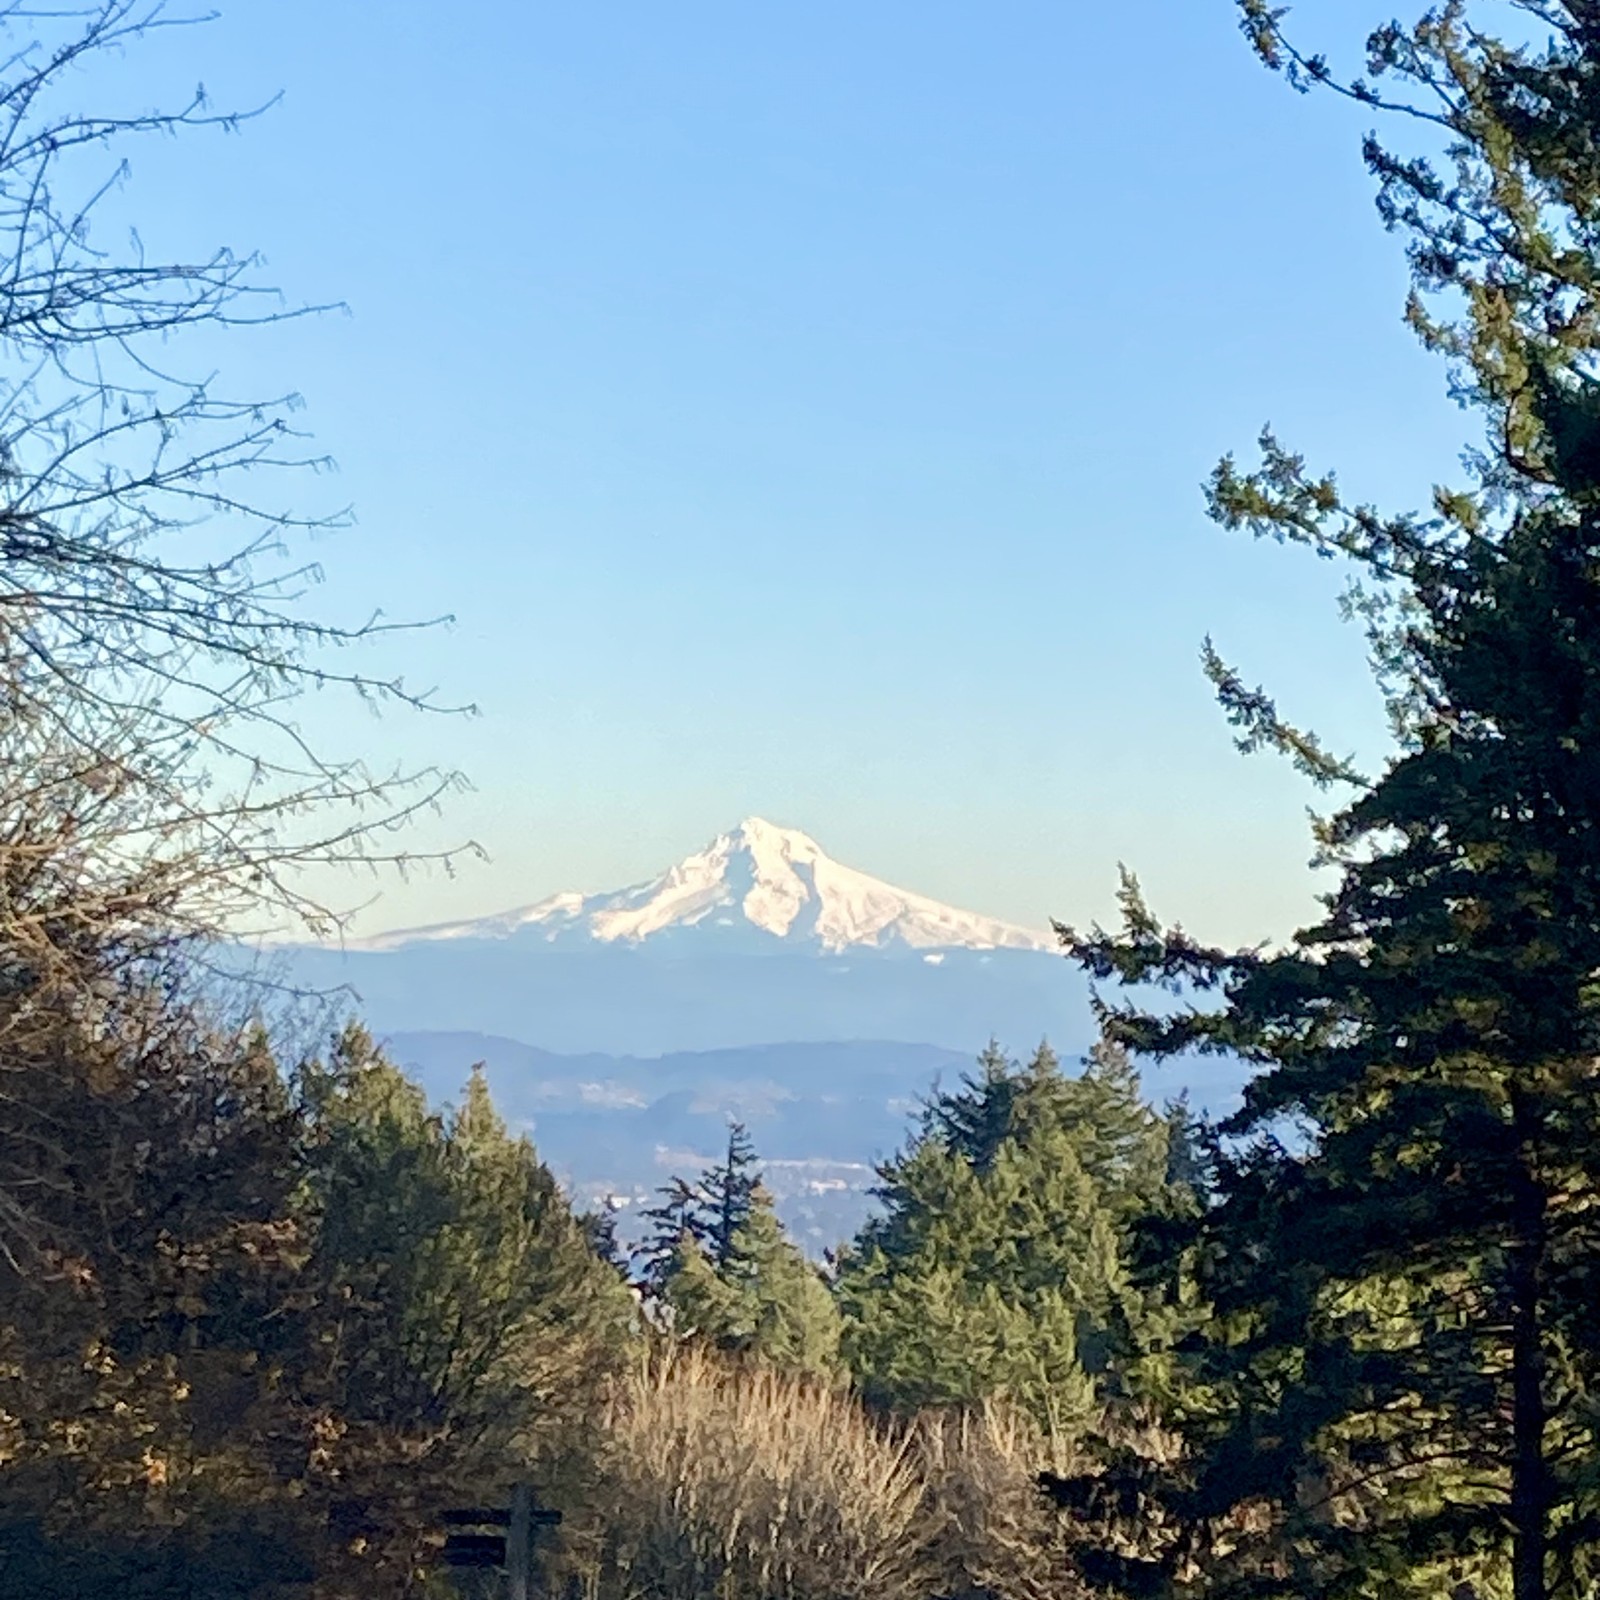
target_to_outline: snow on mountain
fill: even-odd
[[[387,950],[427,941],[502,939],[517,935],[541,935],[549,943],[635,945],[684,929],[735,930],[832,953],[855,947],[897,947],[935,953],[948,949],[1056,950],[1050,935],[957,909],[891,885],[834,861],[809,835],[752,817],[651,881],[615,892],[589,895],[569,891],[497,916],[397,931],[350,942],[348,949]]]

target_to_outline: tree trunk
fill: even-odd
[[[1531,1119],[1520,1102],[1515,1109],[1519,1145],[1514,1182],[1510,1284],[1512,1295],[1512,1451],[1510,1506],[1513,1535],[1512,1572],[1514,1600],[1547,1600],[1548,1477],[1545,1456],[1546,1419],[1540,1309],[1540,1284],[1545,1246],[1545,1201],[1535,1170],[1536,1144],[1531,1135]]]

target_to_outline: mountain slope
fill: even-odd
[[[341,946],[282,946],[260,953],[270,976],[290,989],[347,992],[379,1032],[465,1030],[521,1039],[553,1052],[647,1055],[795,1042],[899,1038],[975,1053],[991,1035],[1023,1049],[1047,1036],[1066,1049],[1080,1048],[1091,1031],[1086,981],[1059,953],[1050,936],[939,903],[838,863],[805,834],[751,818],[647,883],[610,893],[561,895],[502,915],[395,932]]]
[[[949,949],[1052,950],[1055,942],[1046,934],[948,906],[894,886],[833,860],[809,835],[752,817],[648,882],[610,893],[587,895],[570,891],[496,916],[393,932],[350,943],[350,950],[391,950],[425,942],[522,938],[562,947],[659,943],[694,929],[702,945],[708,933],[723,948],[735,941],[836,953],[859,947],[937,952]]]

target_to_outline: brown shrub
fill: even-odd
[[[596,1479],[581,1508],[569,1511],[552,1577],[571,1600],[1006,1600],[1077,1600],[1086,1593],[1070,1566],[1071,1529],[1038,1490],[1039,1473],[1077,1467],[1069,1445],[1017,1410],[994,1404],[963,1410],[929,1411],[904,1424],[876,1419],[850,1389],[736,1362],[703,1349],[660,1344],[646,1354],[610,1397],[596,1449]]]
[[[1069,1472],[1079,1464],[1064,1436],[1044,1430],[1027,1412],[994,1402],[968,1409],[928,1411],[919,1415],[913,1428],[918,1460],[935,1515],[942,1594],[954,1597],[987,1597],[991,1600],[1072,1600],[1086,1592],[1073,1574],[1068,1560],[1068,1537],[1061,1513],[1043,1497],[1038,1486],[1040,1472]]]
[[[938,1513],[930,1502],[913,1434],[874,1422],[846,1389],[727,1360],[698,1349],[653,1348],[612,1397],[606,1418],[597,1491],[585,1509],[569,1518],[560,1565],[569,1590],[590,1600],[898,1600],[924,1600],[937,1589]]]

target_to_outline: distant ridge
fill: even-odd
[[[833,953],[854,949],[1055,951],[1057,944],[1048,934],[958,909],[894,886],[833,860],[809,835],[752,816],[648,882],[609,893],[566,892],[498,915],[391,932],[347,942],[348,950],[383,951],[432,942],[527,939],[568,948],[599,945],[636,946],[694,930],[718,936],[718,942],[747,939],[759,945]]]

